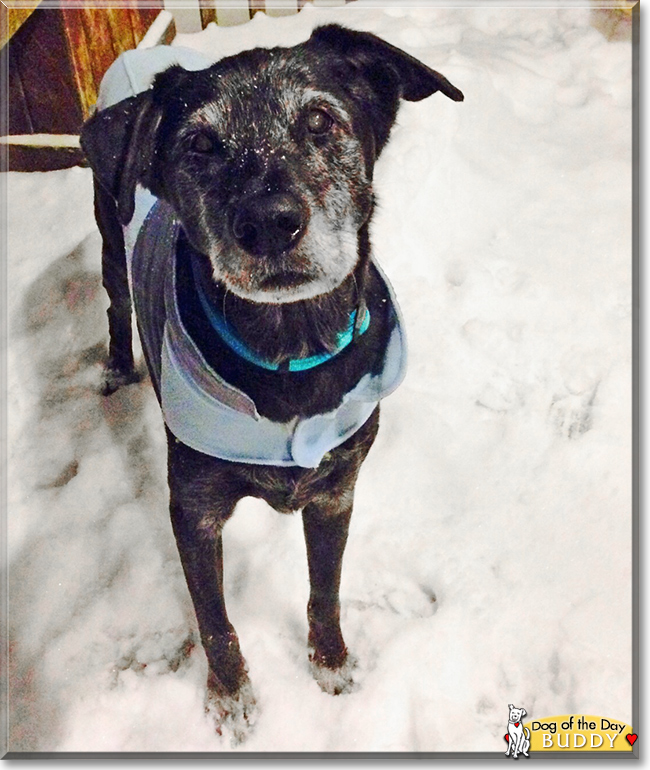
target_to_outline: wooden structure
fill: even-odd
[[[124,3],[118,8],[86,8],[77,6],[37,7],[20,24],[6,44],[6,51],[9,80],[9,101],[8,134],[35,134],[39,133],[78,134],[82,123],[89,115],[96,98],[99,84],[106,70],[119,54],[137,45],[162,8],[162,0],[156,6],[138,9],[136,2]],[[22,9],[6,9],[9,19]],[[16,25],[9,22],[8,29]]]
[[[182,7],[176,0],[45,0],[1,0],[0,5],[0,56],[8,87],[5,95],[8,105],[0,130],[0,169],[46,170],[84,162],[75,139],[95,103],[101,79],[112,62],[124,51],[138,46],[167,6],[183,31],[198,31],[209,23],[231,25],[246,22],[259,10],[275,17],[298,12],[307,0],[186,0]],[[155,42],[171,42],[176,31],[173,21],[163,26],[164,36]],[[311,0],[317,5],[342,5],[348,0]],[[196,22],[194,28],[182,27],[180,23],[190,17]],[[168,11],[163,16],[172,19]]]

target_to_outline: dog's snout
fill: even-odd
[[[232,233],[238,244],[246,251],[255,256],[274,256],[293,248],[300,240],[307,226],[308,216],[304,206],[294,195],[287,193],[277,193],[269,195],[251,197],[236,208],[232,221]]]

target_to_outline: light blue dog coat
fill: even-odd
[[[180,226],[170,206],[139,186],[137,191],[134,217],[124,231],[130,284],[141,340],[149,363],[150,373],[160,399],[164,421],[173,435],[185,444],[202,453],[227,460],[256,464],[313,468],[318,466],[325,454],[351,437],[368,419],[380,400],[399,385],[405,375],[406,347],[402,320],[392,290],[385,277],[377,268],[388,289],[395,324],[386,348],[381,373],[364,375],[353,389],[345,394],[340,405],[334,411],[284,423],[274,422],[259,415],[252,398],[228,383],[210,367],[182,323],[176,294],[176,249]],[[98,110],[148,89],[156,73],[176,63],[188,69],[202,69],[212,63],[196,51],[165,46],[143,51],[130,51],[120,57],[109,69],[100,89]]]

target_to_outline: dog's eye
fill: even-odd
[[[209,135],[202,133],[194,135],[190,141],[189,146],[192,151],[205,154],[214,152],[216,148],[216,143]]]
[[[315,134],[324,134],[331,128],[333,121],[329,114],[322,109],[314,108],[307,113],[307,127],[310,133]]]

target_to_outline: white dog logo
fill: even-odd
[[[517,708],[509,703],[509,709],[508,732],[506,736],[508,743],[508,748],[505,754],[507,756],[512,752],[513,758],[517,758],[519,752],[528,757],[528,751],[530,744],[530,731],[523,726],[522,719],[527,713],[524,708]]]

